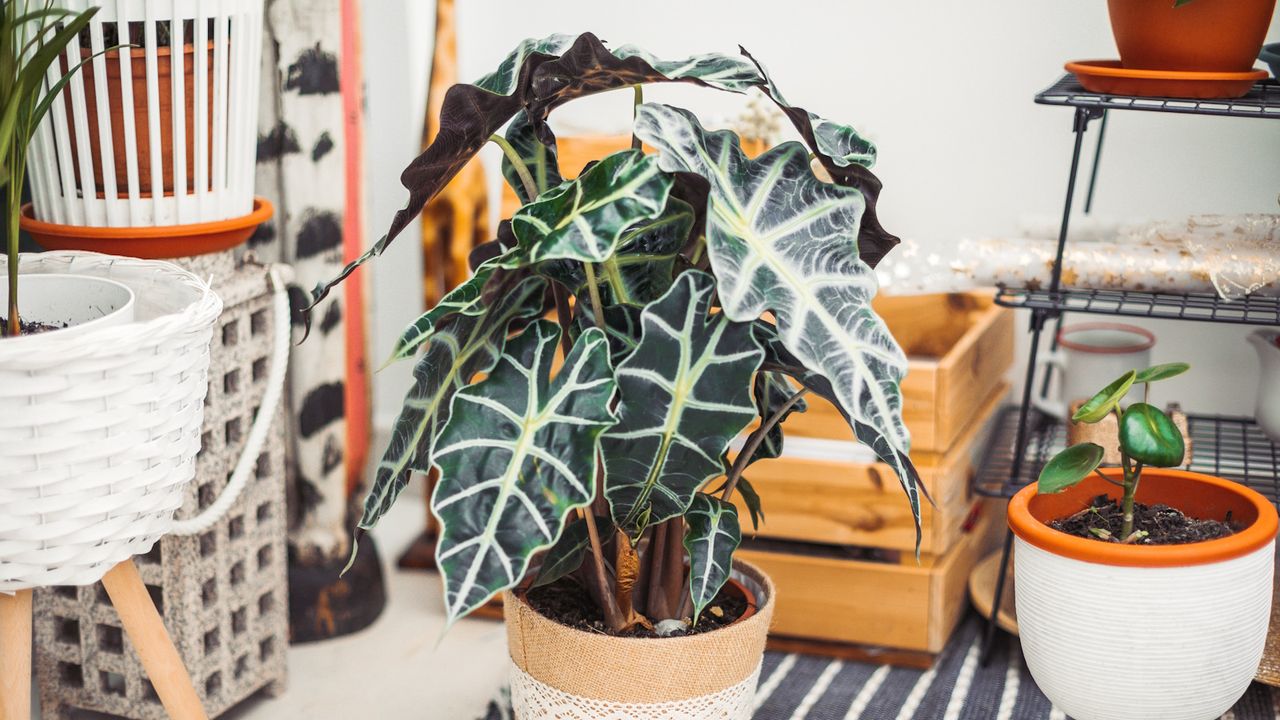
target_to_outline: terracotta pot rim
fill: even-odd
[[[1058,333],[1058,344],[1063,347],[1082,352],[1101,354],[1123,354],[1143,351],[1152,348],[1156,343],[1156,336],[1146,329],[1136,326],[1122,323],[1104,322],[1089,322],[1064,326]],[[1074,341],[1067,339],[1071,333],[1088,330],[1111,330],[1120,331],[1143,337],[1144,341],[1125,346],[1098,346]]]
[[[1053,554],[1095,564],[1136,567],[1174,567],[1210,564],[1242,557],[1263,548],[1276,538],[1278,523],[1275,505],[1259,493],[1240,483],[1205,474],[1171,469],[1149,468],[1143,471],[1144,485],[1158,489],[1158,476],[1181,478],[1211,486],[1214,490],[1239,497],[1255,508],[1258,517],[1250,525],[1230,536],[1202,542],[1177,545],[1125,545],[1081,538],[1052,529],[1032,512],[1030,504],[1037,494],[1037,485],[1033,483],[1019,491],[1010,501],[1008,507],[1008,520],[1011,531],[1020,539]],[[1100,471],[1111,478],[1123,475],[1119,468],[1105,468]]]
[[[723,631],[738,627],[754,619],[758,622],[760,618],[759,611],[771,601],[776,591],[770,578],[760,568],[735,558],[733,562],[735,568],[748,568],[761,578],[767,597],[763,603],[758,603],[755,594],[745,585],[732,577],[728,581],[740,590],[747,600],[747,611],[741,616],[729,625],[704,633],[666,637],[632,637],[614,636],[590,632],[561,623],[542,613],[527,602],[523,593],[512,592],[508,595],[541,618],[553,624],[560,630],[571,635],[587,636],[594,639],[603,638],[625,644],[639,644],[668,643],[712,636]]]
[[[255,196],[252,211],[248,214],[223,220],[178,225],[121,227],[87,226],[60,224],[35,219],[32,203],[22,205],[20,224],[22,228],[33,234],[80,239],[103,240],[109,239],[152,240],[164,240],[179,235],[186,237],[213,234],[259,225],[271,217],[273,210],[272,202],[261,196]]]
[[[1171,80],[1213,81],[1258,80],[1269,77],[1268,71],[1253,69],[1245,71],[1193,71],[1150,69],[1127,68],[1121,65],[1121,61],[1113,59],[1092,59],[1068,62],[1064,65],[1064,69],[1074,74],[1078,74],[1082,71],[1098,76],[1124,78]]]

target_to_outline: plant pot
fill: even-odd
[[[37,587],[92,584],[119,562],[146,551],[168,530],[194,472],[208,378],[210,343],[222,303],[209,286],[193,274],[167,263],[87,253],[54,252],[22,256],[20,268],[25,282],[35,276],[89,275],[125,285],[137,296],[133,320],[0,340],[0,593]]]
[[[53,275],[35,274],[23,274],[18,278],[19,310],[24,321],[45,323],[63,328],[56,331],[61,336],[131,323],[134,317],[134,294],[129,287],[119,282],[105,278],[70,274]],[[0,295],[4,298],[5,318],[8,314],[8,276],[0,278]],[[37,338],[44,333],[0,340],[27,342],[28,338]]]
[[[504,609],[511,661],[512,701],[516,720],[640,720],[682,718],[693,720],[745,720],[749,719],[774,605],[774,588],[770,579],[754,566],[737,559],[732,579],[757,600],[755,613],[716,631],[683,637],[644,639],[614,637],[570,628],[543,616],[511,592],[504,595]]]
[[[121,50],[106,52],[105,98],[97,97],[100,86],[95,62],[86,64],[82,69],[94,183],[98,197],[105,197],[98,110],[101,101],[109,110],[115,183],[121,187],[128,187],[128,157],[135,157],[139,191],[144,198],[156,191],[152,174],[151,124],[148,95],[147,57],[141,50],[131,49],[127,60],[130,70],[131,102],[127,107],[121,85]],[[157,47],[156,54],[157,107],[163,195],[172,195],[174,190],[174,113],[172,48]],[[207,97],[204,102],[196,103],[196,54],[194,45],[190,43],[183,46],[183,101],[182,117],[185,155],[186,192],[193,192],[195,188],[196,107],[204,108],[206,126],[213,126],[214,82],[204,82]],[[129,153],[126,146],[125,111],[133,115],[136,153]],[[209,41],[202,58],[208,78],[214,78],[214,43]],[[213,146],[205,141],[207,167],[213,167]],[[70,133],[72,155],[78,154],[77,134]],[[208,191],[212,177],[206,172],[201,190]],[[77,185],[81,184],[80,165],[73,167]],[[93,54],[88,48],[80,48],[81,59],[88,58]],[[63,101],[71,113],[71,100],[68,96]]]
[[[1239,72],[1251,70],[1264,40],[1276,0],[1196,0],[1176,8],[1173,0],[1109,0],[1108,5],[1113,33],[1124,68],[1148,70]]]
[[[1232,536],[1194,544],[1155,546],[1113,544],[1076,537],[1050,529],[1045,523],[1084,509],[1095,495],[1119,496],[1119,488],[1094,475],[1060,494],[1038,495],[1034,484],[1023,489],[1009,502],[1008,519],[1015,536],[1016,607],[1023,654],[1036,683],[1056,707],[1078,720],[1130,719],[1209,720],[1226,712],[1249,687],[1262,656],[1270,615],[1277,515],[1272,502],[1243,485],[1212,476],[1175,470],[1145,469],[1137,494],[1138,502],[1167,504],[1194,516],[1220,519],[1229,516],[1243,528]],[[1119,477],[1119,469],[1106,469],[1107,476]]]

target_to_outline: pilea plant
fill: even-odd
[[[754,461],[781,453],[781,421],[812,392],[837,404],[861,440],[895,470],[918,517],[920,490],[901,416],[900,383],[906,359],[870,303],[877,287],[872,267],[897,241],[876,220],[875,148],[852,129],[786,103],[762,66],[749,55],[708,54],[666,62],[632,46],[610,49],[591,34],[524,41],[492,74],[446,93],[438,137],[401,175],[411,197],[384,238],[313,295],[317,303],[348,273],[384,249],[437,191],[491,138],[506,153],[502,171],[524,204],[472,258],[474,275],[407,329],[394,348],[393,360],[422,354],[392,438],[373,481],[358,528],[371,528],[400,494],[412,471],[440,473],[430,504],[442,523],[437,550],[450,622],[524,581],[544,584],[574,573],[586,585],[610,630],[697,617],[726,582],[740,535],[736,497],[756,519],[760,504],[744,473]],[[805,141],[782,143],[752,160],[744,155],[736,134],[707,130],[686,110],[642,101],[641,84],[683,82],[738,93],[760,90],[781,108]],[[610,89],[635,89],[633,147],[602,158],[564,181],[547,117],[552,109],[574,98]],[[730,461],[731,442],[756,422],[740,452]],[[820,162],[831,181],[815,176],[810,160]],[[531,563],[541,553],[540,570],[529,578]]]
[[[1130,371],[1108,385],[1079,407],[1071,421],[1095,424],[1112,415],[1116,417],[1121,461],[1122,479],[1116,480],[1097,471],[1105,456],[1104,447],[1092,442],[1080,443],[1063,450],[1047,463],[1039,474],[1037,492],[1056,493],[1075,485],[1093,473],[1122,488],[1122,529],[1118,540],[1129,543],[1141,538],[1141,532],[1134,532],[1134,510],[1135,496],[1144,466],[1168,468],[1183,464],[1186,445],[1180,430],[1166,414],[1147,402],[1151,383],[1179,375],[1190,368],[1186,363],[1170,363],[1151,367],[1141,371]],[[1122,409],[1119,405],[1136,383],[1144,386],[1144,400]],[[1101,539],[1111,539],[1095,531]]]

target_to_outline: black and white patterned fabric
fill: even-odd
[[[1068,720],[1068,716],[1053,707],[1032,680],[1015,639],[1000,639],[986,668],[979,663],[983,624],[979,617],[971,614],[959,627],[942,654],[928,671],[855,662],[845,662],[817,656],[771,652],[766,654],[756,700],[755,720]],[[1224,720],[1280,720],[1280,689],[1254,683]],[[477,720],[512,720],[511,710],[505,695],[493,701]]]

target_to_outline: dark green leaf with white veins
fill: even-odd
[[[624,232],[636,222],[657,217],[665,208],[673,180],[658,169],[656,159],[628,149],[606,157],[576,179],[545,192],[534,202],[521,208],[512,218],[512,229],[520,241],[520,265],[556,259],[566,259],[600,263],[613,255]]]
[[[484,305],[480,302],[483,288],[493,273],[493,268],[486,267],[481,269],[472,277],[446,294],[436,306],[426,312],[404,330],[396,342],[387,364],[413,356],[419,348],[429,340],[434,333],[438,322],[447,314],[454,313],[478,315],[484,312]]]
[[[709,314],[716,280],[700,270],[682,273],[669,291],[642,311],[642,340],[617,371],[620,396],[619,421],[602,439],[607,471],[605,493],[618,526],[634,538],[648,525],[684,514],[699,486],[723,472],[721,460],[731,441],[756,416],[749,389],[751,377],[761,362],[762,353],[745,324],[731,322],[723,313]]]
[[[1180,430],[1171,419],[1156,407],[1146,403],[1134,403],[1125,410],[1119,423],[1119,437],[1121,449],[1132,459],[1155,467],[1174,467],[1183,464],[1185,453],[1185,443]]]
[[[555,323],[539,319],[508,343],[503,354],[486,379],[458,392],[453,399],[454,412],[440,434],[433,461],[441,473],[432,498],[432,510],[442,522],[435,560],[445,579],[445,608],[450,623],[485,603],[497,593],[518,583],[526,573],[532,554],[557,543],[570,510],[587,505],[594,499],[600,434],[616,420],[609,408],[616,388],[603,333],[595,328],[580,335],[554,379],[549,376],[561,332]]]
[[[542,300],[546,283],[542,278],[532,277],[523,281],[491,307],[486,315],[457,314],[447,315],[439,321],[426,351],[414,368],[414,382],[394,426],[391,441],[376,469],[374,480],[368,493],[359,527],[370,529],[390,507],[408,482],[412,471],[426,472],[430,469],[436,436],[449,418],[450,402],[455,392],[469,383],[474,375],[490,370],[499,357],[510,325],[514,320],[538,316],[542,313]]]
[[[560,185],[563,181],[559,169],[556,149],[543,144],[537,137],[533,128],[529,123],[527,113],[522,112],[517,114],[505,132],[505,138],[523,161],[540,192]],[[515,168],[504,153],[502,164],[502,174],[523,205],[531,202],[534,198],[530,198]]]
[[[689,112],[653,103],[640,106],[635,126],[637,135],[660,151],[660,166],[667,172],[694,172],[710,183],[707,218],[707,245],[724,312],[732,321],[751,322],[769,310],[774,313],[781,342],[804,365],[828,380],[841,406],[849,413],[858,437],[895,470],[914,508],[919,502],[914,475],[903,460],[909,448],[909,437],[901,416],[902,401],[899,384],[907,369],[906,356],[869,304],[878,287],[874,273],[858,256],[857,233],[864,208],[863,195],[853,188],[821,182],[811,173],[807,148],[797,143],[783,143],[751,161],[742,153],[735,135],[726,131],[706,132]]]
[[[575,571],[581,566],[590,545],[589,535],[585,521],[577,520],[569,523],[559,539],[546,553],[533,586],[537,587],[547,585]],[[608,518],[596,517],[596,523],[602,536],[607,537],[612,531],[612,523]]]
[[[639,343],[641,335],[641,315],[642,311],[640,307],[624,305],[609,305],[604,308],[605,330],[608,338],[612,362],[615,367],[619,366],[634,350]],[[596,326],[594,314],[587,305],[590,300],[584,296],[579,296],[579,304],[575,313],[575,321],[580,330]]]
[[[731,574],[733,553],[741,542],[740,526],[737,511],[733,505],[705,493],[697,493],[685,515],[687,529],[684,540],[684,546],[688,554],[690,565],[690,592],[693,603],[695,623],[705,607],[712,602]]]
[[[786,380],[786,376],[778,372],[761,370],[756,376],[753,383],[753,393],[758,414],[763,422],[775,415],[798,390]],[[777,458],[781,456],[783,448],[783,435],[782,422],[793,413],[804,412],[808,407],[802,398],[787,410],[779,423],[774,425],[765,435],[763,440],[750,459],[748,465],[762,459]]]

